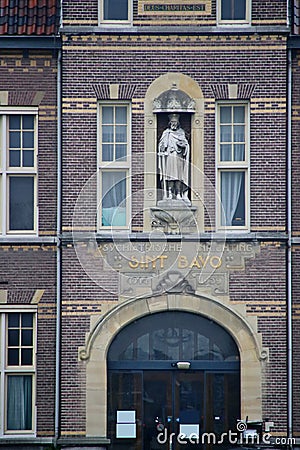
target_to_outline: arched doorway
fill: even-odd
[[[236,420],[240,418],[240,359],[237,345],[229,333],[214,321],[200,315],[182,311],[169,311],[155,313],[136,320],[125,327],[118,333],[112,342],[107,355],[108,409],[107,435],[111,440],[113,450],[169,450],[169,442],[163,443],[166,437],[174,433],[173,450],[180,449],[177,437],[182,433],[196,433],[200,436],[204,433],[215,433],[219,436],[230,430],[235,430]],[[193,444],[189,445],[187,438],[184,448],[196,448]]]

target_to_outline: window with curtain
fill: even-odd
[[[129,204],[128,200],[129,186],[129,165],[130,161],[129,146],[130,127],[129,118],[129,104],[101,104],[99,109],[100,121],[100,134],[99,139],[100,143],[99,156],[99,177],[100,181],[99,186],[99,227],[103,229],[108,228],[127,228],[129,220]]]
[[[218,223],[219,227],[239,228],[243,229],[248,227],[248,183],[249,179],[248,174],[249,168],[248,147],[249,149],[248,136],[248,106],[245,104],[218,104],[218,148],[217,152],[218,182],[218,190],[219,206]]]
[[[249,23],[249,14],[250,0],[219,0],[218,6],[219,14],[219,21],[225,23],[232,23],[230,22],[237,23],[235,22],[244,23]]]
[[[8,233],[21,234],[36,233],[37,209],[36,193],[37,173],[37,133],[36,114],[33,109],[25,110],[13,109],[5,114],[0,115],[0,182],[1,198],[5,205],[2,205],[2,211],[7,212],[2,217],[0,225],[1,230],[4,235]]]
[[[128,23],[130,19],[130,0],[100,0],[101,15],[101,22]]]
[[[6,421],[5,432],[9,434],[16,432],[33,432],[33,397],[34,367],[35,363],[34,358],[34,317],[33,313],[25,312],[26,313],[13,312],[5,315],[6,339],[5,383],[6,389]]]

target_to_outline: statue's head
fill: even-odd
[[[179,119],[180,115],[178,114],[173,113],[168,115],[169,121],[169,125],[172,130],[175,130],[179,128],[180,126]]]

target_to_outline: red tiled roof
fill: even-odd
[[[59,18],[60,4],[59,0],[0,0],[0,35],[52,35],[57,33],[59,25]]]

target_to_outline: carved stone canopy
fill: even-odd
[[[177,88],[176,84],[174,84],[171,89],[160,94],[153,102],[153,113],[168,112],[185,112],[194,113],[196,105],[194,100],[185,93]]]

